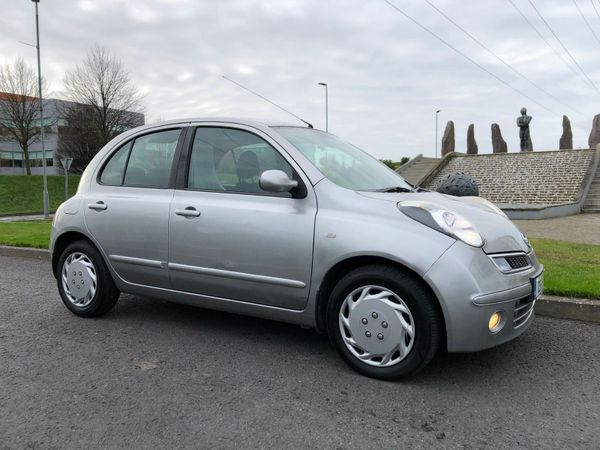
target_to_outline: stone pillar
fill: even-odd
[[[598,114],[594,117],[593,122],[593,124],[591,132],[588,140],[589,146],[592,149],[596,148],[597,145],[600,144],[600,114]]]
[[[455,151],[455,134],[454,125],[453,121],[448,121],[444,133],[442,140],[441,151],[441,155],[444,156],[447,154]]]
[[[563,115],[562,125],[563,131],[559,141],[559,149],[573,149],[573,136],[570,122],[569,118],[565,115]]]
[[[475,139],[474,132],[474,124],[470,124],[468,128],[467,137],[467,154],[477,154],[478,152],[478,147]]]
[[[495,123],[491,124],[492,143],[493,153],[507,153],[507,145],[505,141],[502,137],[501,131],[499,125]]]

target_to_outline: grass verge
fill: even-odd
[[[545,239],[530,238],[540,261],[545,265],[545,294],[585,298],[600,298],[600,246]],[[24,221],[22,222],[0,222],[0,244],[24,247],[48,248],[51,225],[50,221]]]
[[[35,175],[29,176],[16,176],[0,175],[0,214],[39,213],[43,211],[43,177]],[[48,176],[48,189],[50,204],[50,210],[54,212],[65,199],[64,190],[64,176]],[[69,175],[69,196],[74,195],[78,186],[80,175]]]
[[[591,245],[555,240],[536,238],[530,238],[539,259],[545,266],[545,294],[567,296],[586,298],[600,298],[600,245]]]
[[[44,221],[34,221],[12,222],[0,222],[0,245],[4,245],[21,247],[48,248],[50,237],[51,221],[48,220]]]

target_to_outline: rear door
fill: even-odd
[[[194,130],[185,184],[174,192],[170,215],[169,271],[174,289],[209,296],[302,310],[307,300],[311,278],[314,225],[317,208],[315,194],[306,177],[289,157],[277,148],[277,144],[266,135],[250,127],[200,126]],[[301,188],[292,193],[275,194],[262,191],[258,183],[261,172],[272,169],[282,170],[299,181]]]
[[[170,288],[167,266],[168,256],[168,227],[170,203],[173,196],[174,171],[173,163],[181,149],[185,127],[170,127],[143,133],[128,141],[108,157],[92,184],[86,199],[85,220],[88,230],[104,251],[118,275],[127,282],[144,285]]]

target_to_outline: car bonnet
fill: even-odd
[[[410,201],[417,201],[428,202],[448,211],[457,213],[472,222],[485,240],[483,250],[487,253],[498,253],[518,251],[529,252],[530,248],[519,229],[506,217],[491,210],[483,204],[473,203],[467,198],[456,197],[432,192],[391,193],[360,191],[359,195],[376,200],[395,202]]]

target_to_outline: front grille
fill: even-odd
[[[521,299],[516,302],[515,305],[513,323],[514,328],[517,328],[524,324],[530,317],[533,313],[535,301],[529,296]]]
[[[501,272],[508,274],[526,270],[532,266],[531,260],[528,255],[522,252],[514,252],[512,253],[494,254],[490,255],[491,259]]]
[[[504,257],[512,269],[518,269],[529,266],[530,265],[530,261],[527,255],[510,255]]]

